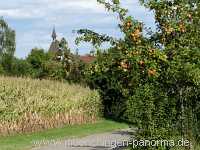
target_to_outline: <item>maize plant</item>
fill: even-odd
[[[67,124],[80,124],[97,121],[101,115],[102,107],[99,95],[96,91],[93,91],[88,88],[84,88],[79,85],[75,85],[62,82],[51,81],[45,80],[35,80],[27,78],[22,78],[0,77],[0,135],[8,135],[16,133],[32,132],[39,131],[45,129],[61,127]]]

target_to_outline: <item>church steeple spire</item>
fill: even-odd
[[[59,42],[60,41],[56,40],[57,36],[55,29],[55,25],[53,29],[52,35],[51,35],[53,40],[50,46],[49,50],[50,52],[54,52],[54,53],[59,51]]]
[[[55,30],[55,26],[54,26],[52,34],[53,41],[55,41],[57,37],[57,35]]]

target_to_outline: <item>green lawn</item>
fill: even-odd
[[[102,120],[97,123],[93,124],[78,125],[68,126],[67,126],[63,128],[56,129],[52,129],[45,131],[36,133],[19,135],[12,136],[6,137],[0,137],[0,150],[26,150],[31,149],[32,146],[33,148],[33,144],[31,144],[35,141],[43,140],[60,139],[73,137],[77,137],[84,136],[97,133],[107,132],[119,129],[128,128],[128,125],[124,123],[120,123],[108,120]]]

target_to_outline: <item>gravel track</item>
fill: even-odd
[[[77,138],[73,138],[60,141],[41,141],[41,143],[37,143],[36,146],[36,148],[31,149],[34,150],[119,150],[123,149],[123,145],[127,145],[127,143],[129,140],[131,136],[132,131],[129,129],[123,129],[125,130],[121,130],[112,132],[97,134],[90,135],[85,137]],[[41,146],[42,142],[47,146]]]

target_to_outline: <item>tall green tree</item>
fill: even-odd
[[[51,53],[45,52],[43,49],[35,48],[33,49],[32,49],[30,53],[26,59],[27,62],[31,65],[32,71],[32,77],[41,78],[46,77],[48,73],[44,71],[44,64],[48,61],[50,61],[53,57],[53,55]]]
[[[8,72],[10,72],[12,67],[12,62],[14,57],[15,47],[16,49],[15,38],[15,31],[11,29],[5,21],[1,18],[0,19],[0,61],[4,69]]]
[[[56,56],[55,60],[62,63],[63,69],[64,74],[65,72],[64,78],[68,80],[68,81],[75,82],[80,82],[82,79],[82,71],[84,67],[79,58],[78,54],[73,54],[71,50],[68,45],[68,43],[65,38],[62,38],[59,42],[59,50],[57,53],[56,51],[55,58]]]

